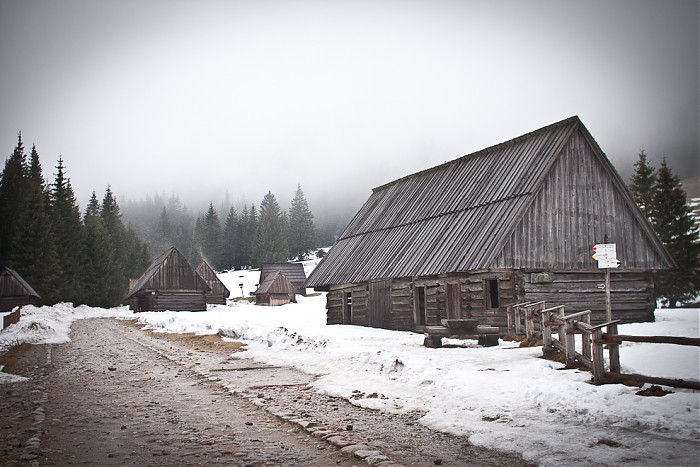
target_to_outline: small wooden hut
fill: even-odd
[[[345,323],[392,329],[422,331],[427,326],[439,326],[443,319],[477,319],[480,324],[506,329],[506,307],[515,303],[545,301],[549,306],[564,305],[570,312],[592,309],[594,323],[605,320],[605,273],[591,256],[591,248],[598,243],[615,243],[620,267],[610,272],[612,317],[626,321],[653,321],[655,305],[652,272],[673,267],[673,261],[608,159],[578,117],[572,117],[514,139],[377,187],[307,280],[306,286],[327,292],[327,323]]]
[[[0,272],[0,329],[4,329],[10,325],[18,322],[21,314],[20,310],[23,305],[36,305],[41,297],[16,271],[8,267],[4,267]]]
[[[274,306],[283,305],[292,302],[296,302],[295,293],[296,295],[296,288],[278,269],[269,274],[265,278],[254,293],[256,297],[256,304]]]
[[[9,267],[5,267],[0,272],[0,312],[6,312],[10,311],[16,307],[20,307],[30,304],[35,305],[41,297],[15,270]]]
[[[195,270],[186,259],[176,248],[172,247],[156,258],[146,271],[131,289],[127,297],[131,309],[137,312],[146,311],[206,311],[206,294],[210,289],[206,282]]]
[[[196,270],[199,275],[203,278],[211,290],[206,295],[206,300],[207,304],[220,304],[225,305],[230,292],[206,261],[202,260]]]
[[[305,296],[306,294],[306,288],[305,283],[307,278],[302,263],[267,263],[262,265],[260,276],[260,284],[262,284],[267,276],[277,271],[281,272],[293,285],[295,287],[296,293]]]

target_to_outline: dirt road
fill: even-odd
[[[70,344],[21,346],[0,357],[6,372],[29,377],[27,381],[0,385],[0,463],[4,465],[317,465],[525,465],[519,456],[473,447],[464,439],[436,433],[418,424],[413,417],[390,415],[357,407],[344,400],[320,395],[307,386],[314,377],[292,369],[261,365],[245,358],[245,352],[235,352],[237,344],[226,344],[216,339],[177,335],[156,335],[142,330],[132,323],[110,319],[89,319],[73,322]]]

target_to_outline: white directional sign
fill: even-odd
[[[598,260],[598,268],[615,268],[619,267],[620,263],[617,259],[616,254],[616,244],[596,244],[592,249],[593,253],[592,258]]]

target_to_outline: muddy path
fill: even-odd
[[[29,377],[26,381],[0,385],[0,463],[4,465],[318,465],[526,465],[517,455],[473,447],[465,439],[436,433],[417,423],[416,417],[391,415],[356,407],[345,400],[320,395],[308,386],[314,377],[290,368],[265,366],[246,358],[238,343],[224,343],[216,338],[148,333],[132,323],[110,319],[87,319],[73,322],[70,344],[21,346],[0,357],[6,372]]]

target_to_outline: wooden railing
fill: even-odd
[[[664,336],[638,336],[618,334],[618,325],[621,321],[617,320],[609,321],[595,326],[591,325],[591,310],[586,310],[566,315],[564,305],[547,308],[543,302],[517,304],[508,307],[507,311],[509,332],[518,337],[532,338],[541,336],[543,343],[543,353],[550,349],[557,349],[565,355],[567,367],[575,367],[578,363],[592,370],[594,384],[619,383],[635,384],[644,383],[659,384],[681,388],[700,389],[700,381],[656,377],[637,374],[622,374],[620,364],[619,347],[623,341],[634,342],[700,346],[700,338]],[[605,346],[608,351],[609,367],[606,371],[604,354]],[[580,336],[580,352],[576,351],[576,335]],[[536,330],[538,324],[540,331]]]
[[[541,310],[545,310],[545,301],[530,303],[521,303],[507,306],[507,319],[508,333],[513,336],[519,338],[523,336],[527,338],[537,335],[537,328],[541,320],[540,315]]]

